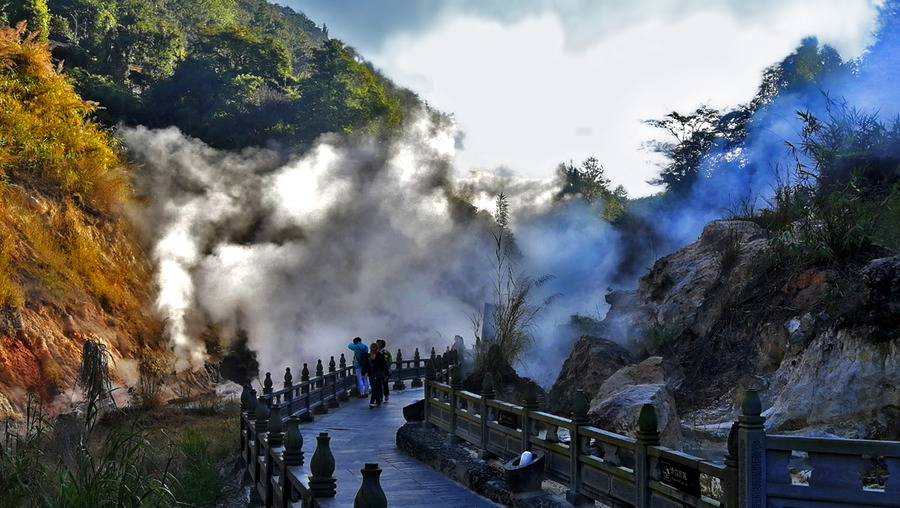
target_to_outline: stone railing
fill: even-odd
[[[348,364],[342,353],[337,361],[331,356],[327,372],[321,359],[316,362],[314,378],[310,376],[308,364],[303,364],[299,383],[295,384],[290,367],[285,370],[282,388],[276,390],[270,372],[265,375],[262,395],[258,395],[249,383],[245,384],[241,397],[241,420],[240,443],[241,455],[253,484],[263,503],[266,507],[309,506],[330,507],[335,505],[336,481],[334,477],[335,463],[330,447],[330,438],[326,432],[316,436],[317,446],[308,467],[304,468],[303,438],[300,431],[300,423],[312,421],[316,414],[325,414],[358,393],[354,366]],[[417,348],[412,360],[404,360],[401,349],[397,351],[391,367],[391,377],[395,391],[406,388],[405,381],[411,381],[411,387],[422,387],[426,363],[431,365],[452,364],[458,360],[456,354],[449,351],[440,356],[431,351],[431,359],[421,359]],[[362,471],[364,481],[359,491],[368,496],[384,496],[377,479],[380,473],[377,464],[367,464]]]
[[[653,405],[643,405],[634,438],[609,432],[589,425],[587,396],[578,391],[570,418],[539,411],[536,390],[531,385],[521,406],[495,399],[491,375],[487,375],[480,394],[462,390],[458,358],[454,351],[421,359],[417,350],[412,360],[404,360],[399,350],[391,369],[395,389],[404,389],[409,379],[413,387],[425,386],[425,422],[446,431],[454,441],[465,441],[481,450],[482,458],[495,457],[510,460],[527,450],[545,452],[544,476],[567,486],[567,498],[575,504],[596,499],[612,506],[663,507],[888,507],[900,507],[900,442],[811,438],[765,434],[759,394],[748,389],[738,421],[733,423],[723,465],[661,446]],[[300,423],[336,407],[356,392],[355,372],[342,355],[337,366],[332,356],[327,373],[319,360],[312,379],[305,363],[299,384],[294,384],[290,368],[285,371],[283,388],[276,391],[267,372],[261,396],[246,385],[241,398],[241,456],[265,506],[335,506],[335,465],[327,433],[318,434],[316,450],[307,470],[303,468],[304,456]],[[377,464],[365,464],[362,491],[379,493]]]
[[[635,438],[619,435],[588,425],[588,400],[582,391],[576,394],[571,417],[567,418],[539,411],[536,390],[532,385],[521,406],[495,399],[491,375],[487,375],[480,395],[462,390],[460,377],[449,373],[458,366],[432,368],[430,361],[426,367],[425,410],[427,423],[448,432],[453,440],[463,440],[480,449],[482,457],[499,457],[508,461],[527,450],[545,452],[544,475],[568,487],[567,498],[575,504],[595,499],[613,506],[664,507],[826,507],[835,506],[877,507],[900,506],[900,442],[805,438],[765,434],[759,394],[748,389],[738,421],[733,424],[724,464],[718,464],[661,446],[655,411],[650,403],[642,406]]]

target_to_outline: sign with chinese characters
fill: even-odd
[[[699,470],[689,468],[685,466],[661,457],[659,461],[660,481],[681,491],[694,497],[701,497],[700,478],[700,474]]]
[[[499,410],[497,420],[499,424],[513,429],[518,429],[519,425],[519,420],[518,416],[514,413],[509,411]]]

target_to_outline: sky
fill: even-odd
[[[673,111],[688,112],[704,104],[724,110],[749,101],[755,93],[764,69],[789,55],[807,35],[836,48],[845,59],[859,57],[869,41],[880,1],[872,0],[628,0],[281,0],[327,29],[330,36],[344,41],[396,83],[410,89],[435,108],[454,116],[458,129],[453,171],[462,177],[475,170],[538,179],[551,178],[560,162],[579,163],[591,155],[600,160],[613,186],[623,184],[633,198],[659,191],[647,182],[659,173],[659,157],[641,148],[644,143],[664,135],[643,123]]]

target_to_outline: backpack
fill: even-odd
[[[383,349],[382,352],[389,370],[390,371],[393,361],[392,354],[387,349]]]
[[[356,349],[355,357],[360,367],[361,372],[364,374],[368,374],[371,369],[371,364],[368,352],[364,352],[358,345],[355,349]]]

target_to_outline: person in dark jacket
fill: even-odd
[[[391,367],[393,364],[393,360],[392,355],[386,347],[386,341],[383,339],[377,339],[376,342],[379,346],[380,351],[384,357],[388,367],[387,374],[383,381],[383,398],[384,402],[388,402],[390,393],[389,386],[389,380],[391,373]]]
[[[369,376],[371,395],[369,407],[371,408],[380,407],[383,401],[383,380],[387,377],[388,367],[383,354],[380,349],[377,343],[372,343],[369,348],[370,367],[369,372]]]

